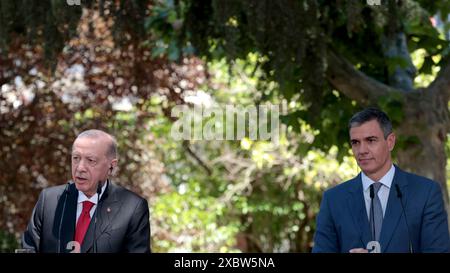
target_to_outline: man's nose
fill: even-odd
[[[76,171],[77,171],[81,172],[86,171],[87,167],[86,169],[87,165],[86,167],[86,161],[84,160],[80,160],[76,166]]]
[[[368,153],[368,147],[366,143],[362,142],[361,142],[359,146],[359,151],[358,149],[359,154],[364,154]]]

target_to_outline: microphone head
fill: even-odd
[[[65,187],[64,190],[63,194],[64,193],[68,193],[70,184],[70,182],[68,182]]]

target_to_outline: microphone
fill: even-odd
[[[98,182],[97,191],[98,198],[97,202],[97,206],[95,214],[94,225],[93,241],[94,245],[93,244],[94,253],[97,253],[97,248],[96,231],[98,215],[100,212],[100,196],[102,189],[102,185],[101,181]]]
[[[408,236],[409,242],[409,251],[410,253],[414,253],[413,246],[412,247],[412,242],[409,229],[409,225],[408,224],[406,215],[405,210],[402,199],[402,192],[401,192],[398,184],[395,184],[396,192],[397,192],[397,196],[400,200],[401,205],[402,209],[402,211],[405,221],[407,229]]]
[[[374,195],[374,189],[373,185],[374,184],[370,185],[370,189],[371,207],[371,222],[372,236],[372,240],[375,241],[375,231],[374,214],[374,205],[373,205],[375,193]]]
[[[63,190],[64,200],[63,205],[62,212],[59,224],[58,233],[58,253],[61,253],[61,234],[63,218],[65,213],[65,209],[67,200],[69,185],[70,187],[70,182],[68,182],[65,187],[64,192]]]

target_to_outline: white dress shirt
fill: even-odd
[[[99,198],[98,199],[98,194],[96,193],[92,196],[89,199],[83,192],[79,191],[78,192],[77,210],[76,213],[76,223],[77,223],[82,211],[83,207],[83,202],[85,201],[89,201],[93,203],[94,203],[90,211],[90,216],[92,220],[92,218],[96,209]],[[102,187],[100,195],[100,199],[103,194],[106,188],[108,181],[106,181]]]
[[[383,212],[384,217],[385,213],[388,200],[390,190],[395,172],[395,168],[393,164],[388,172],[378,181],[382,184],[378,192],[378,196],[380,200]],[[365,202],[366,210],[368,218],[370,222],[370,209],[371,205],[370,190],[370,186],[376,181],[374,181],[364,174],[364,172],[361,172],[361,177],[363,186],[363,190]]]

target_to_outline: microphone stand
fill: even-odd
[[[67,183],[63,192],[64,198],[63,206],[62,211],[62,212],[59,224],[58,233],[58,253],[61,253],[61,235],[63,218],[65,213],[66,202],[67,202],[68,191],[70,183]]]
[[[410,253],[414,253],[413,246],[412,247],[412,242],[409,229],[409,225],[408,224],[406,215],[405,210],[402,199],[402,192],[401,192],[398,184],[395,184],[396,192],[397,192],[397,196],[400,200],[401,205],[402,209],[402,213],[404,217],[406,225],[408,235],[409,245],[409,251]]]
[[[93,243],[93,249],[94,253],[98,253],[97,248],[96,232],[98,215],[100,212],[100,195],[102,191],[102,184],[100,180],[97,187],[97,196],[98,194],[97,206],[95,214],[94,223]]]

